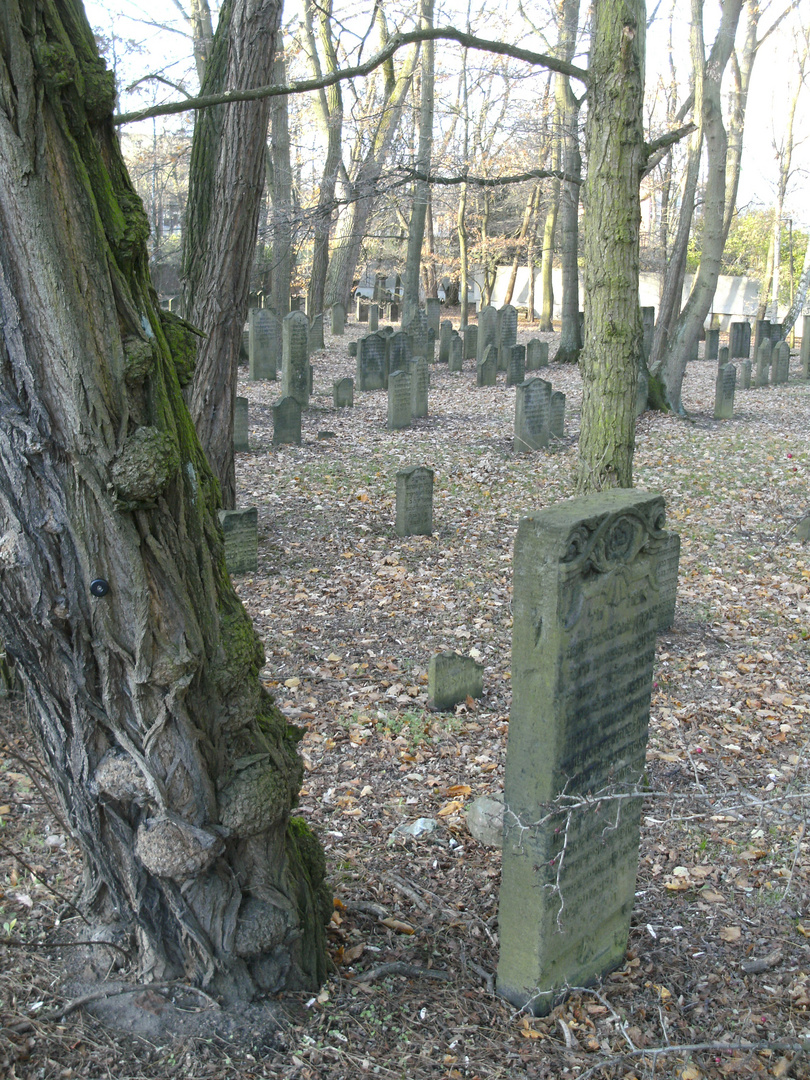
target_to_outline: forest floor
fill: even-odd
[[[476,389],[473,361],[458,375],[431,368],[430,415],[403,432],[387,432],[385,393],[355,393],[355,408],[335,411],[331,401],[332,379],[354,372],[347,345],[362,329],[352,324],[315,359],[315,394],[303,420],[303,445],[272,447],[272,407],[278,384],[239,382],[250,403],[250,452],[237,457],[239,505],[259,508],[259,571],[235,582],[266,646],[264,679],[287,716],[306,730],[301,746],[306,772],[300,810],[323,838],[336,906],[328,937],[335,970],[319,995],[293,995],[228,1019],[215,1002],[192,996],[180,1005],[211,1023],[176,1039],[112,1031],[85,1009],[59,1015],[70,995],[62,985],[74,916],[63,900],[73,894],[81,873],[76,845],[50,808],[25,733],[20,703],[7,698],[0,716],[0,925],[9,944],[0,947],[0,1075],[21,1078],[273,1077],[285,1080],[587,1078],[810,1077],[810,1053],[796,1055],[787,1043],[810,1039],[810,867],[806,834],[810,721],[810,551],[793,533],[810,506],[810,384],[738,392],[733,421],[713,420],[714,363],[690,364],[683,391],[689,420],[646,412],[637,423],[636,486],[665,494],[668,526],[682,536],[676,622],[658,641],[647,760],[650,790],[644,807],[636,899],[626,961],[595,989],[576,990],[545,1019],[527,1018],[494,994],[500,852],[477,844],[465,825],[465,806],[477,796],[502,791],[509,717],[512,546],[519,519],[571,494],[582,395],[577,369],[553,364],[541,374],[567,395],[566,437],[546,451],[516,456],[512,450],[514,389]],[[471,655],[485,665],[484,697],[441,714],[427,707],[427,672],[431,654],[448,649]],[[413,463],[434,469],[434,535],[402,539],[394,534],[395,473]],[[421,817],[435,819],[436,830],[417,839],[395,831]],[[141,1008],[159,1013],[166,1003],[162,992],[142,988]],[[414,975],[380,973],[378,966],[399,963],[419,970]]]

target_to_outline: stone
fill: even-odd
[[[219,510],[219,519],[223,534],[226,566],[230,575],[252,573],[258,570],[257,507],[252,507],[242,510]]]
[[[428,397],[430,378],[429,366],[426,358],[419,356],[409,362],[410,373],[411,413],[412,418],[423,418],[428,416]]]
[[[563,439],[565,436],[565,419],[566,397],[562,391],[553,391],[550,400],[550,416],[549,421],[550,435],[558,439]]]
[[[718,348],[717,358],[718,368],[721,367],[730,362],[729,347],[723,346]]]
[[[356,358],[358,351],[358,344],[357,339],[353,341],[349,342],[348,349],[348,354],[350,358]]]
[[[434,473],[431,469],[421,466],[413,466],[396,473],[396,514],[395,531],[398,536],[403,537],[413,535],[432,535],[432,502]]]
[[[431,363],[435,362],[435,358],[436,334],[431,327],[428,327],[426,335],[426,356],[430,364]]]
[[[497,379],[497,356],[494,344],[487,346],[484,357],[477,362],[476,381],[476,386],[480,387],[491,386],[495,386]]]
[[[290,305],[290,312],[296,312],[298,311],[306,313],[306,298],[299,295],[290,296],[289,307]]]
[[[378,330],[379,326],[379,303],[370,303],[369,308],[368,319],[369,331],[374,332]]]
[[[776,384],[779,385],[787,384],[789,380],[790,366],[790,347],[787,341],[780,341],[775,350],[775,358],[772,366],[776,372]]]
[[[497,310],[490,305],[483,306],[478,315],[478,327],[476,347],[476,360],[480,361],[484,356],[488,346],[492,345],[495,350],[497,368],[498,335],[497,330]]]
[[[248,398],[237,396],[234,399],[234,423],[233,427],[234,447],[234,452],[247,452],[249,449],[248,432],[248,411],[249,405]]]
[[[762,341],[756,351],[756,367],[755,384],[760,389],[769,385],[769,380],[771,361],[771,344],[769,338]]]
[[[669,630],[674,623],[679,569],[680,535],[674,532],[666,532],[658,548],[656,574],[658,592],[656,628],[659,633]]]
[[[539,339],[533,339],[528,342],[526,349],[526,371],[533,371],[538,370],[549,365],[549,347],[548,343]]]
[[[770,341],[770,320],[764,319],[762,320],[757,320],[755,324],[754,337],[754,350],[755,356],[758,356],[760,347],[764,340]]]
[[[411,336],[406,332],[397,330],[390,338],[388,345],[388,371],[389,377],[397,371],[407,371],[409,363],[413,356]]]
[[[436,710],[443,711],[451,709],[457,704],[465,702],[467,698],[481,698],[483,694],[483,675],[484,667],[469,656],[464,656],[456,652],[448,651],[432,655],[429,663],[428,682],[428,697]]]
[[[441,323],[439,342],[439,352],[438,363],[449,363],[449,358],[450,343],[452,332],[452,321],[446,320]]]
[[[478,328],[476,324],[468,324],[463,328],[464,350],[464,359],[477,359],[477,346]]]
[[[346,408],[353,407],[354,391],[354,380],[350,377],[344,377],[333,381],[333,404],[335,408]]]
[[[356,376],[355,384],[358,391],[365,391],[385,389],[388,381],[387,357],[388,351],[386,338],[378,332],[360,339],[357,343]]]
[[[399,430],[410,426],[411,420],[411,376],[409,372],[400,370],[389,375],[388,384],[388,400],[387,429],[392,430]]]
[[[802,332],[800,352],[800,359],[801,371],[800,378],[804,381],[810,380],[810,315],[804,315],[802,322]]]
[[[310,392],[310,372],[308,338],[309,320],[301,310],[289,313],[282,321],[282,396],[294,398],[304,410],[308,407]]]
[[[433,329],[434,335],[438,336],[440,331],[441,311],[441,301],[437,298],[430,297],[426,299],[425,306],[427,322],[428,327]]]
[[[313,317],[310,321],[308,342],[310,356],[317,351],[323,351],[325,347],[324,341],[323,314],[321,313]]]
[[[516,386],[523,382],[525,377],[525,346],[518,344],[501,347],[501,353],[506,353],[507,359],[506,386]]]
[[[464,343],[462,337],[454,330],[451,336],[449,353],[448,370],[454,373],[459,373],[463,371],[463,365]]]
[[[740,388],[743,390],[749,390],[751,386],[752,364],[751,360],[746,358],[739,362],[740,382]]]
[[[388,306],[388,318],[390,322],[398,322],[400,318],[400,305],[396,303],[390,303]]]
[[[727,364],[718,369],[716,381],[714,415],[714,419],[733,419],[733,412],[737,372],[734,364]]]
[[[273,445],[288,444],[301,445],[301,407],[297,400],[289,396],[284,397],[272,406],[273,424]]]
[[[503,862],[499,909],[500,951],[496,991],[516,1007],[544,1016],[571,986],[589,986],[624,962],[634,901],[658,610],[657,550],[664,538],[664,501],[659,495],[616,489],[554,505],[521,521],[515,542],[511,665],[513,694],[505,769]]]
[[[331,331],[333,335],[342,336],[344,332],[346,317],[346,311],[345,306],[341,303],[334,303],[331,309]]]
[[[642,306],[641,311],[643,335],[642,342],[643,354],[645,365],[649,360],[652,350],[655,328],[655,306]]]
[[[707,361],[718,360],[718,356],[720,329],[712,327],[706,330],[705,335],[704,357]]]
[[[532,451],[548,446],[550,437],[550,417],[552,388],[551,383],[534,376],[516,387],[514,449],[515,453]]]
[[[411,357],[428,357],[428,346],[427,342],[428,324],[425,312],[421,309],[417,309],[407,326],[403,328],[410,337],[411,345]]]
[[[782,327],[780,323],[776,322],[777,323],[771,323],[770,328],[770,337],[772,346],[778,345],[782,339],[783,334],[782,331]]]
[[[275,380],[281,353],[281,329],[278,320],[271,310],[252,307],[249,311],[249,377],[252,381],[267,380]]]
[[[484,846],[494,848],[501,848],[503,843],[504,802],[502,793],[489,796],[482,796],[474,800],[467,806],[465,815],[468,829],[473,838]]]
[[[518,315],[517,310],[513,305],[507,304],[498,311],[499,357],[499,370],[507,371],[510,359],[509,349],[516,344]]]
[[[749,322],[737,321],[730,324],[729,335],[729,345],[730,361],[739,358],[748,358],[750,350],[750,326]]]
[[[369,303],[361,296],[357,296],[356,300],[355,314],[357,323],[368,323],[369,319]]]

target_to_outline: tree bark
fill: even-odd
[[[582,423],[579,444],[577,486],[579,493],[632,485],[637,377],[642,350],[642,326],[638,300],[640,207],[639,187],[644,142],[642,118],[645,45],[645,5],[643,0],[598,0],[594,5],[586,138],[588,164],[585,233],[585,344],[580,363],[583,377]]]
[[[79,0],[8,0],[0,20],[0,588],[0,634],[26,684],[32,722],[66,817],[85,857],[84,906],[112,939],[131,949],[144,979],[183,977],[232,997],[318,986],[325,974],[324,922],[329,916],[321,848],[302,821],[289,816],[303,775],[292,730],[258,681],[264,651],[227,577],[218,518],[219,492],[182,397],[179,378],[193,362],[194,336],[181,321],[161,312],[148,275],[146,215],[125,170],[112,122],[114,83],[98,54]]]
[[[430,189],[427,180],[416,179],[414,186],[414,192],[409,227],[403,290],[403,306],[402,325],[408,325],[416,315],[419,307],[419,290],[421,259]],[[416,162],[417,172],[423,176],[429,175],[433,141],[434,96],[434,43],[427,40],[422,48],[420,90],[419,138]],[[433,24],[433,0],[421,0],[420,15],[420,25],[422,29],[431,29]]]
[[[271,206],[270,215],[272,246],[272,257],[269,306],[281,320],[290,312],[290,300],[293,259],[293,204],[288,102],[286,95],[271,99],[270,116],[270,157],[272,161],[270,192]],[[281,85],[286,81],[286,65],[282,55],[276,55],[273,68],[273,79]],[[280,52],[282,47],[280,31],[277,44]]]

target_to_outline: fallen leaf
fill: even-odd
[[[411,925],[399,920],[392,918],[386,918],[381,920],[383,925],[396,932],[410,935],[414,934],[415,930]]]
[[[462,796],[467,796],[472,794],[472,788],[465,784],[458,784],[452,786],[447,789],[447,794],[455,797]]]
[[[457,812],[463,808],[463,802],[456,800],[450,801],[452,802],[447,803],[438,811],[437,816],[440,817],[448,816]]]
[[[722,940],[728,943],[732,943],[740,940],[741,936],[741,928],[738,926],[727,926],[720,929],[719,934]]]

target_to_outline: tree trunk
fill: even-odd
[[[235,504],[235,479],[233,445],[233,415],[238,360],[246,317],[249,285],[263,188],[269,99],[217,106],[198,113],[192,146],[189,194],[184,241],[183,268],[186,319],[206,333],[199,346],[197,365],[187,397],[198,435],[222,490],[223,505],[231,509]],[[223,5],[203,89],[204,94],[262,85],[270,83],[282,0],[234,0]]]
[[[588,162],[585,234],[585,344],[582,356],[583,396],[577,484],[579,493],[632,485],[637,377],[642,351],[642,326],[638,300],[640,208],[639,185],[644,143],[642,112],[644,88],[645,10],[644,0],[597,0],[594,6],[586,137]]]
[[[802,271],[797,289],[789,310],[783,322],[782,336],[785,338],[794,325],[798,317],[802,312],[810,285],[810,241],[806,247]]]
[[[427,251],[427,257],[424,261],[425,292],[427,297],[438,298],[438,280],[436,264],[435,241],[433,207],[432,190],[428,188],[428,199],[426,225]]]
[[[270,154],[272,159],[271,212],[272,262],[270,296],[270,308],[280,320],[290,312],[290,299],[293,258],[292,248],[293,238],[293,205],[288,102],[286,95],[271,98],[270,117]],[[277,55],[273,67],[272,81],[282,86],[286,81],[286,65],[282,55]],[[280,32],[278,38],[279,52],[282,47]]]
[[[546,213],[543,236],[543,244],[541,256],[541,302],[539,330],[545,332],[552,332],[554,328],[553,321],[553,309],[554,299],[552,274],[553,270],[553,259],[556,227],[560,196],[560,180],[554,177],[551,184],[548,207]],[[552,150],[552,169],[559,170],[561,161],[558,135],[555,134]]]
[[[403,290],[403,306],[402,325],[408,325],[418,313],[421,258],[430,188],[427,180],[416,179],[409,227]],[[434,97],[434,42],[425,40],[422,50],[419,125],[419,138],[416,165],[417,172],[426,176],[430,170],[433,139]],[[433,26],[433,0],[421,0],[420,26],[425,30]]]
[[[213,28],[211,14],[208,0],[190,0],[193,50],[196,68],[200,85],[204,82],[206,66],[211,53],[213,42]]]
[[[540,185],[535,186],[532,219],[528,235],[527,248],[528,290],[527,309],[527,318],[530,323],[535,323],[535,249],[537,226],[539,213],[538,212],[540,197]]]
[[[28,690],[31,718],[66,817],[85,857],[84,904],[111,940],[133,950],[143,979],[184,977],[232,997],[318,986],[325,974],[324,922],[329,916],[321,848],[301,820],[289,817],[303,773],[295,751],[297,737],[258,682],[264,652],[226,572],[218,519],[219,491],[184,403],[178,377],[193,361],[194,337],[179,320],[160,312],[147,270],[147,218],[126,172],[111,119],[115,93],[78,0],[8,0],[0,22],[0,590],[0,633]]]
[[[524,209],[522,221],[516,238],[517,242],[515,248],[510,275],[503,301],[504,305],[511,304],[515,286],[521,251],[521,244],[527,237],[532,219],[539,182],[530,189]]]

